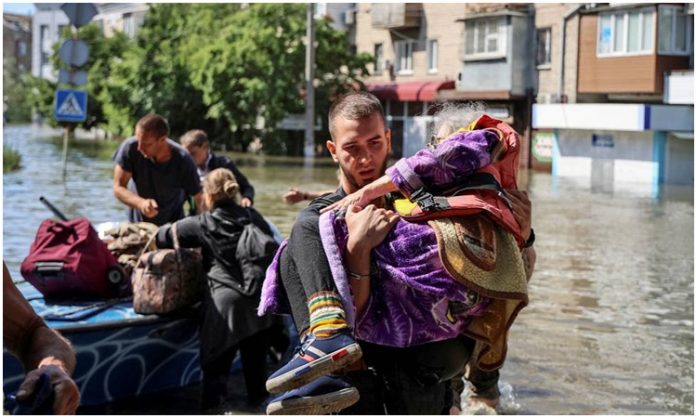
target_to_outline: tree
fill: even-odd
[[[16,64],[16,60],[12,57],[8,57],[4,61],[3,81],[4,91],[3,104],[5,121],[11,123],[16,123],[29,122],[31,119],[31,107],[27,97],[30,93],[30,89],[26,76],[18,71]]]
[[[172,136],[176,137],[193,128],[204,129],[214,138],[220,131],[227,131],[226,126],[208,115],[208,106],[203,102],[201,93],[191,82],[187,64],[190,58],[182,53],[181,44],[190,36],[191,22],[197,19],[201,9],[214,6],[220,13],[238,9],[240,5],[232,4],[198,5],[193,4],[154,4],[150,8],[149,12],[135,39],[133,46],[126,51],[122,59],[113,68],[109,82],[100,95],[108,121],[108,129],[121,134],[131,133],[137,120],[144,115],[152,112],[160,114],[169,120]]]
[[[209,106],[209,117],[222,118],[228,122],[237,148],[244,150],[255,136],[263,136],[266,150],[272,153],[284,152],[280,143],[271,144],[278,133],[274,127],[289,113],[301,113],[305,110],[303,101],[305,54],[304,48],[306,6],[299,4],[254,4],[233,14],[216,16],[212,19],[198,19],[193,22],[193,35],[183,49],[191,58],[188,62],[193,85],[201,91],[204,103]],[[329,21],[320,20],[316,27],[317,50],[316,71],[317,107],[325,111],[332,96],[349,88],[362,75],[367,74],[366,64],[371,61],[370,54],[352,55],[346,34],[332,29]],[[264,121],[263,128],[258,125],[259,118]]]
[[[78,29],[77,36],[88,45],[90,52],[89,58],[86,64],[79,69],[88,72],[87,85],[77,87],[32,76],[28,77],[27,84],[31,91],[29,103],[34,110],[45,118],[45,122],[52,126],[60,124],[53,118],[55,93],[57,89],[76,89],[86,91],[88,95],[87,116],[86,121],[76,125],[85,129],[105,124],[107,120],[99,97],[109,78],[114,64],[119,61],[124,52],[129,46],[129,39],[124,33],[116,32],[112,37],[106,38],[98,25],[92,23]],[[57,71],[61,69],[68,69],[67,65],[61,61],[58,53],[60,46],[66,40],[72,38],[72,30],[68,27],[62,33],[59,41],[53,45],[53,50],[50,59],[51,64]]]

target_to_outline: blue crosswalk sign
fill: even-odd
[[[86,120],[87,112],[87,93],[83,91],[73,90],[57,90],[55,97],[55,105],[54,116],[57,121],[74,122],[82,122]]]

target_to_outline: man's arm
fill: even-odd
[[[369,299],[370,291],[370,269],[371,251],[383,241],[388,233],[398,221],[399,215],[393,211],[377,208],[373,205],[369,205],[364,209],[354,206],[349,206],[345,217],[348,230],[348,238],[346,256],[346,265],[348,269],[356,310],[359,316],[363,311]]]
[[[209,209],[205,203],[205,199],[203,198],[203,194],[202,192],[198,192],[198,193],[194,195],[194,199],[196,207],[197,213],[201,213]]]
[[[130,207],[137,209],[145,216],[149,218],[152,218],[156,216],[158,212],[158,207],[157,202],[153,199],[145,199],[139,196],[135,193],[127,188],[128,182],[132,177],[132,173],[123,169],[119,164],[116,164],[114,169],[113,188],[114,196],[120,201]]]
[[[80,399],[79,390],[70,377],[75,367],[76,361],[74,353],[68,342],[54,330],[48,328],[44,322],[34,311],[13,283],[6,265],[3,262],[3,341],[8,350],[19,357],[28,373],[17,393],[17,397],[20,401],[29,399],[41,374],[47,374],[55,390],[55,398],[53,409],[56,414],[75,414]]]

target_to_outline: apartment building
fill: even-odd
[[[432,105],[438,101],[437,95],[441,90],[455,89],[455,81],[460,68],[458,56],[462,41],[463,25],[456,21],[466,15],[462,4],[398,3],[382,4],[359,3],[356,14],[356,51],[374,54],[375,60],[370,70],[372,75],[365,80],[368,90],[375,94],[384,104],[388,124],[392,131],[392,143],[395,156],[411,155],[424,146],[430,134],[429,129],[433,122]]]
[[[102,27],[103,32],[106,37],[110,37],[116,32],[123,32],[132,39],[135,35],[138,28],[142,26],[149,8],[146,3],[101,3],[97,5],[99,12],[92,20]]]
[[[60,40],[60,35],[64,29],[70,25],[69,20],[61,8],[62,3],[35,3],[36,10],[32,21],[32,44],[31,67],[32,75],[54,81],[57,79],[58,71],[51,66],[49,59],[53,51],[53,45]],[[103,28],[105,36],[110,36],[116,31],[122,31],[130,36],[134,36],[138,28],[142,23],[149,6],[145,3],[95,3],[99,12],[92,20]]]
[[[549,40],[551,58],[547,68],[539,69],[539,91],[533,111],[533,151],[535,163],[551,162],[553,175],[574,178],[594,188],[623,189],[656,196],[662,183],[693,184],[693,4],[619,4],[597,5],[576,5],[537,7],[536,24],[538,36]],[[554,21],[566,27],[552,26]],[[562,49],[556,56],[554,49]]]
[[[358,52],[369,52],[375,56],[371,77],[366,80],[367,88],[383,101],[389,126],[392,130],[392,140],[395,156],[411,155],[424,146],[431,133],[435,104],[443,102],[484,101],[490,113],[510,123],[523,137],[522,165],[527,166],[527,140],[533,95],[535,88],[534,69],[529,57],[533,52],[533,8],[526,4],[453,4],[415,3],[363,4],[359,5],[356,17],[356,45]]]
[[[3,56],[5,65],[12,63],[19,74],[30,71],[31,67],[31,24],[32,20],[31,16],[7,13],[3,13]]]

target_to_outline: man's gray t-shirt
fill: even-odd
[[[144,157],[137,149],[138,145],[135,136],[125,140],[114,154],[113,159],[123,170],[132,173],[132,180],[129,184],[129,189],[135,192],[141,197],[148,199],[154,199],[158,205],[158,215],[153,218],[144,217],[138,209],[128,208],[128,217],[131,222],[145,221],[160,225],[184,218],[183,204],[187,196],[194,196],[202,190],[195,163],[189,153],[182,147],[170,139],[166,139],[173,151],[170,159],[163,163],[155,163],[152,159]]]

